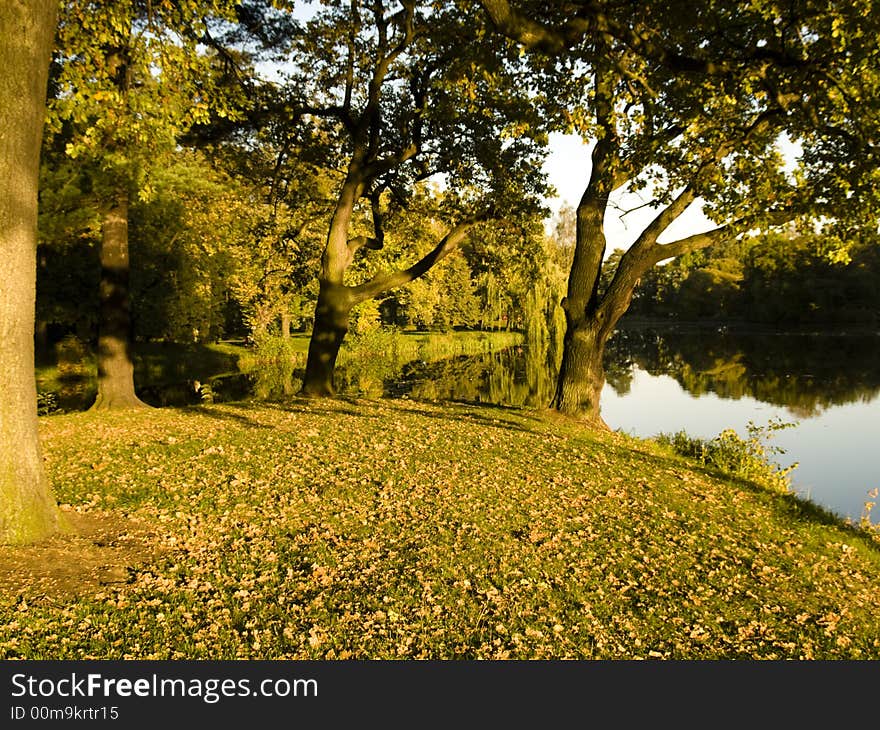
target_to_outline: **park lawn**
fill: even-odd
[[[77,532],[28,548],[0,547],[0,657],[36,659],[418,658],[605,659],[641,658],[678,659],[880,658],[880,547],[875,539],[787,493],[704,470],[657,444],[616,433],[589,433],[571,421],[533,410],[395,400],[293,400],[277,403],[246,403],[42,417],[45,459],[56,493]]]

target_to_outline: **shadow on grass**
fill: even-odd
[[[536,431],[507,418],[503,417],[514,413],[519,417],[532,420],[536,423],[541,423],[540,419],[514,407],[470,402],[466,401],[455,400],[453,401],[424,401],[429,405],[436,405],[450,409],[443,412],[433,412],[417,411],[418,415],[428,418],[435,419],[457,421],[463,423],[478,424],[484,426],[525,433],[537,433]],[[479,413],[463,411],[463,408],[473,408],[499,410],[499,418],[493,418]]]
[[[234,414],[230,410],[245,411],[277,410],[291,413],[316,414],[331,416],[345,415],[359,418],[380,419],[385,415],[371,410],[377,408],[396,410],[417,417],[463,422],[527,433],[535,432],[504,416],[513,415],[531,420],[538,424],[542,423],[540,418],[513,407],[458,401],[444,402],[392,398],[370,399],[341,396],[330,398],[313,398],[302,396],[294,396],[281,400],[270,401],[262,400],[227,402],[222,403],[222,409],[196,406],[203,415],[221,420],[225,419],[262,428],[275,428],[241,415]],[[499,418],[492,418],[482,414],[464,411],[465,408],[491,409],[499,411]],[[443,412],[407,408],[406,403],[446,408]]]
[[[205,417],[222,421],[230,421],[253,429],[274,430],[276,426],[266,424],[245,416],[230,412],[230,408],[246,409],[248,406],[237,403],[233,404],[225,403],[222,409],[206,406],[185,406],[179,408],[195,411]],[[257,405],[264,407],[270,404],[254,404],[251,408],[256,409]]]
[[[371,399],[338,396],[332,399],[314,399],[299,397],[293,402],[287,400],[284,404],[284,409],[296,412],[321,412],[329,414],[343,414],[369,418],[382,418],[381,414],[367,412],[368,407],[378,407],[396,410],[409,415],[433,419],[451,420],[529,433],[533,431],[503,416],[514,414],[520,418],[533,420],[536,424],[541,423],[540,419],[516,407],[458,400],[439,401],[418,399],[409,397],[403,398],[386,397]],[[469,408],[498,411],[500,418],[493,418],[477,413],[464,411]],[[445,408],[444,412],[439,412],[408,408],[408,404]],[[346,407],[331,407],[330,403],[337,404],[347,403],[360,408]]]
[[[261,423],[245,416],[229,412],[233,410],[247,412],[270,410],[304,414],[345,415],[376,419],[381,418],[381,414],[366,412],[363,408],[359,410],[352,406],[364,406],[366,401],[350,398],[340,397],[329,399],[317,399],[293,396],[280,400],[248,400],[221,403],[222,409],[208,406],[197,406],[198,412],[212,418],[232,420],[257,427],[270,429],[276,427]],[[341,405],[346,403],[351,404],[350,406]],[[333,406],[340,403],[339,407]]]
[[[756,482],[728,473],[722,470],[702,465],[681,456],[674,455],[666,456],[658,455],[642,449],[634,448],[636,452],[646,460],[668,469],[671,466],[682,467],[708,478],[728,482],[763,498],[777,514],[788,520],[838,529],[863,541],[865,545],[875,552],[880,553],[880,543],[871,532],[832,511],[793,492],[783,492]]]

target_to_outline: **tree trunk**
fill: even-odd
[[[563,413],[577,417],[598,428],[609,429],[600,415],[600,399],[605,380],[603,361],[605,344],[607,337],[599,324],[593,319],[588,319],[583,323],[576,325],[569,324],[565,335],[562,358],[552,407]]]
[[[128,208],[128,192],[120,192],[105,214],[102,227],[100,305],[98,332],[98,395],[90,410],[99,410],[147,407],[135,394],[133,361],[131,351],[131,329],[129,283]]]
[[[291,318],[289,313],[285,310],[280,314],[281,320],[281,337],[284,339],[289,339],[291,335]]]
[[[599,140],[593,150],[593,168],[590,181],[577,208],[575,249],[569,274],[566,297],[563,302],[566,318],[566,330],[563,342],[563,351],[552,408],[569,415],[576,416],[595,428],[608,428],[600,416],[600,395],[605,382],[603,362],[604,348],[608,332],[597,315],[600,309],[599,282],[606,241],[604,230],[604,220],[610,183],[601,176],[610,155],[609,141]]]
[[[0,190],[0,362],[0,542],[22,544],[42,539],[62,529],[63,523],[44,470],[39,442],[34,364],[34,338],[36,278],[37,186],[49,60],[55,25],[56,2],[52,0],[5,0],[0,6]]]
[[[44,320],[40,320],[36,322],[34,337],[36,347],[41,352],[45,352],[49,349],[48,326],[48,322]]]
[[[309,346],[308,356],[301,395],[316,397],[329,397],[335,395],[334,374],[335,366],[340,347],[348,330],[350,312],[356,300],[349,289],[343,285],[321,280],[315,313],[314,324]]]

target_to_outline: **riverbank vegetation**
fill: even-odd
[[[681,257],[647,273],[635,291],[629,313],[630,317],[648,317],[672,321],[711,321],[729,324],[757,324],[778,328],[804,327],[877,332],[880,325],[880,294],[876,285],[880,272],[880,248],[877,231],[864,232],[858,237],[843,239],[832,234],[800,231],[793,228],[787,232],[749,237],[738,241],[731,241]]]

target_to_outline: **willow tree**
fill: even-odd
[[[876,213],[866,213],[850,196],[876,189],[877,84],[877,14],[871,1],[838,3],[793,2],[780,9],[774,4],[739,2],[694,7],[684,3],[575,3],[554,13],[531,2],[514,7],[505,0],[482,0],[498,29],[536,52],[540,65],[554,64],[560,73],[555,100],[564,102],[568,126],[594,145],[584,191],[577,207],[575,250],[563,306],[567,322],[563,356],[552,406],[602,428],[600,397],[605,378],[602,362],[605,344],[631,301],[634,288],[645,273],[659,263],[755,228],[767,228],[796,217],[850,219],[877,226]],[[607,274],[605,222],[612,193],[624,189],[640,193],[657,214],[618,262],[613,274]],[[698,200],[718,227],[671,241],[666,229]],[[783,134],[809,143],[796,172],[789,171],[777,144]]]
[[[334,394],[333,374],[339,349],[348,330],[352,307],[418,278],[456,250],[477,225],[530,207],[543,186],[536,159],[541,125],[528,101],[535,92],[524,75],[518,51],[512,44],[484,31],[480,15],[451,3],[386,2],[329,4],[306,24],[292,46],[290,58],[296,70],[288,87],[290,112],[312,127],[327,143],[326,164],[338,166],[340,176],[318,274],[319,290],[302,392],[313,397]],[[361,256],[383,249],[385,220],[404,214],[416,188],[439,175],[446,187],[443,207],[434,214],[446,222],[445,231],[422,257],[403,268],[381,268],[364,280],[352,277],[352,263]]]
[[[0,189],[0,371],[0,543],[26,543],[46,537],[59,529],[62,520],[44,471],[38,435],[33,332],[34,332],[38,171],[49,63],[55,26],[56,4],[53,0],[11,0],[0,6]]]
[[[66,153],[77,160],[90,179],[91,201],[102,218],[100,250],[101,273],[98,327],[98,393],[93,409],[143,407],[134,389],[129,281],[129,212],[134,198],[149,199],[151,193],[150,172],[163,164],[174,151],[179,137],[194,123],[207,119],[210,105],[218,106],[222,114],[231,112],[224,94],[219,94],[216,86],[217,74],[208,72],[212,59],[199,51],[198,43],[205,30],[206,18],[228,15],[231,4],[220,0],[190,0],[182,2],[127,0],[105,4],[68,0],[61,4],[54,65],[53,94],[49,104],[51,128],[65,144]]]

